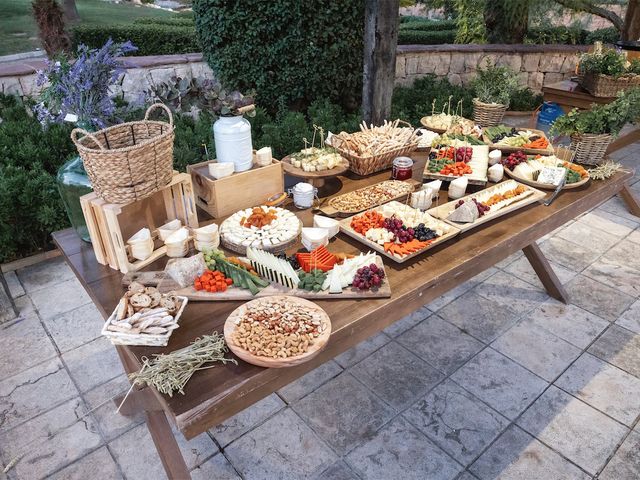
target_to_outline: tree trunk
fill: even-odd
[[[393,90],[395,77],[396,52],[399,21],[399,0],[366,0],[365,7],[364,54],[363,89],[363,115],[366,122],[378,125],[390,116]]]
[[[62,0],[63,4],[63,8],[65,19],[67,23],[74,23],[80,20],[75,0]]]
[[[529,0],[486,0],[484,12],[484,17],[487,34],[488,43],[497,43],[516,44],[524,42],[524,38],[528,30],[528,20]]]
[[[621,40],[635,41],[640,40],[640,0],[629,0],[621,34]]]

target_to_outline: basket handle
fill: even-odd
[[[398,120],[398,124],[403,124],[410,128],[414,128],[413,127],[409,122],[399,119]]]
[[[162,108],[167,114],[169,118],[169,122],[170,126],[173,126],[173,116],[171,110],[164,104],[159,102],[150,106],[147,110],[145,114],[144,120],[146,121],[152,111],[158,108]]]
[[[81,128],[74,128],[71,133],[71,138],[76,146],[81,145],[77,136],[81,134],[84,137],[88,137],[98,146],[100,150],[106,150],[102,144],[93,134]]]

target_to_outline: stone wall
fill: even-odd
[[[587,48],[583,46],[543,45],[404,45],[398,47],[396,67],[396,82],[402,85],[410,84],[417,78],[430,74],[448,78],[454,84],[467,84],[473,77],[478,66],[488,59],[500,65],[507,65],[519,73],[521,84],[539,92],[542,86],[568,78],[573,74],[579,54]],[[181,77],[198,76],[213,76],[211,69],[203,62],[201,53],[194,54],[139,57],[130,57],[123,60],[128,69],[114,90],[114,94],[121,95],[128,101],[140,100],[150,85],[165,81],[173,75]],[[35,71],[44,67],[43,59],[28,59],[18,62],[0,64],[0,91],[11,94],[32,95],[36,93]]]

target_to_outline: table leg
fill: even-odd
[[[629,210],[634,216],[640,217],[640,203],[628,185],[625,184],[620,192],[620,195],[625,203],[626,203]]]
[[[548,293],[552,297],[564,303],[568,303],[568,295],[552,268],[548,261],[536,243],[533,243],[523,248],[523,252]]]

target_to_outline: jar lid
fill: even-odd
[[[410,167],[413,165],[413,161],[411,158],[407,157],[396,157],[393,162],[393,165],[399,167]]]

